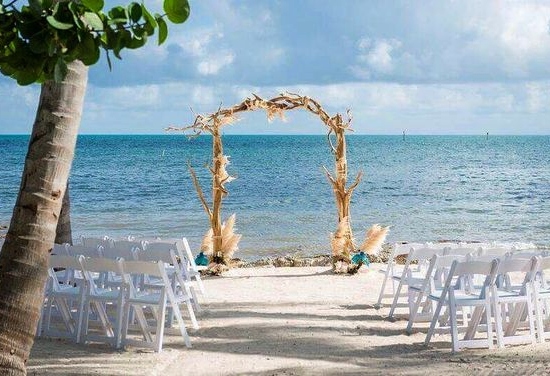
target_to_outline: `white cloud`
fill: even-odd
[[[231,52],[226,51],[215,55],[209,56],[203,59],[198,63],[197,68],[198,73],[204,76],[217,75],[222,68],[231,64],[235,59],[235,55]]]
[[[395,57],[399,52],[399,50],[403,43],[396,39],[379,39],[373,40],[367,37],[362,37],[357,43],[358,54],[357,59],[358,64],[351,67],[352,71],[361,78],[367,79],[371,77],[371,73],[377,73],[385,75],[392,73],[394,69],[395,61]]]
[[[482,125],[492,124],[498,130],[501,122],[500,118],[511,119],[528,114],[533,124],[533,129],[550,133],[550,124],[546,120],[550,111],[550,81],[507,84],[434,84],[356,83],[348,83],[325,85],[295,85],[284,87],[257,87],[242,85],[206,85],[175,83],[156,85],[147,85],[131,88],[91,88],[85,107],[85,121],[82,128],[83,132],[95,132],[99,129],[114,129],[113,119],[117,119],[119,133],[147,132],[158,133],[169,124],[184,124],[192,122],[193,114],[189,108],[198,113],[209,113],[216,110],[220,104],[227,107],[240,102],[253,93],[269,98],[285,91],[294,92],[317,99],[329,114],[351,110],[354,117],[354,127],[357,133],[386,133],[393,128],[402,129],[406,123],[410,132],[443,132],[454,129],[458,132],[473,132]],[[251,127],[229,127],[226,132],[252,132],[315,133],[323,132],[316,119],[301,110],[288,115],[289,123],[297,123],[299,127],[278,124],[262,125],[263,115],[241,115],[242,123]],[[425,118],[432,122],[436,117],[440,127],[430,123],[414,123]],[[120,110],[124,111],[124,119],[120,117]],[[452,127],[457,122],[460,126]]]

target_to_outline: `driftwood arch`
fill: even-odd
[[[228,108],[220,108],[215,112],[208,115],[197,115],[192,125],[179,128],[171,127],[167,130],[190,132],[197,136],[206,132],[212,135],[213,146],[212,164],[209,168],[212,175],[212,205],[208,204],[193,168],[189,165],[190,172],[201,203],[209,218],[211,227],[204,237],[201,249],[212,255],[212,267],[214,272],[220,272],[228,265],[232,255],[236,249],[241,236],[233,233],[234,215],[222,224],[221,211],[223,198],[229,193],[224,185],[234,179],[226,170],[229,160],[223,153],[222,128],[236,121],[239,113],[258,110],[265,110],[270,121],[277,117],[284,119],[285,110],[303,109],[318,116],[327,129],[327,140],[335,159],[335,169],[333,174],[323,165],[326,176],[332,187],[337,207],[338,221],[337,231],[330,236],[334,270],[338,272],[351,272],[359,267],[351,265],[351,253],[357,248],[354,243],[350,219],[350,206],[352,193],[361,181],[363,173],[359,171],[352,184],[348,185],[347,147],[345,133],[351,130],[352,117],[348,109],[346,119],[338,113],[331,117],[315,99],[296,94],[286,93],[267,100],[254,94],[240,103]],[[375,225],[367,233],[367,238],[359,249],[367,251],[379,247],[385,238],[388,229]]]

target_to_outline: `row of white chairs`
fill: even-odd
[[[446,329],[450,330],[453,338],[453,349],[457,351],[462,347],[475,347],[479,345],[492,347],[493,340],[491,332],[494,326],[496,330],[497,342],[500,347],[510,343],[534,342],[536,337],[544,339],[544,329],[540,324],[535,331],[535,320],[544,321],[548,311],[547,307],[541,308],[540,303],[545,300],[534,294],[534,274],[543,275],[538,269],[545,263],[539,263],[537,257],[544,256],[545,252],[541,250],[518,251],[507,247],[486,248],[419,245],[413,245],[408,254],[405,264],[400,272],[388,277],[399,284],[394,291],[390,313],[390,317],[394,315],[401,289],[407,287],[408,306],[410,314],[407,332],[411,333],[413,324],[420,319],[431,319],[431,324],[426,340],[427,344],[434,332],[437,323],[447,323]],[[458,340],[458,334],[457,307],[471,306],[476,308],[467,308],[460,311],[461,329],[467,329],[463,340]],[[487,337],[481,341],[473,338],[480,328],[488,332]],[[473,275],[489,270],[497,276],[484,275],[484,280],[475,279]],[[520,285],[512,285],[509,275],[521,274]],[[527,334],[516,334],[519,322],[530,329]],[[485,324],[480,326],[482,311],[485,311]],[[498,267],[492,270],[487,266],[496,261]],[[486,269],[475,269],[483,263]],[[442,306],[446,307],[445,313],[441,314]],[[540,314],[534,313],[535,306]],[[380,303],[383,290],[378,298]],[[512,309],[513,304],[518,307]],[[493,316],[494,322],[490,323]]]
[[[513,344],[543,342],[549,335],[550,312],[549,308],[550,292],[545,277],[550,270],[550,257],[534,256],[530,258],[506,257],[493,258],[483,257],[469,261],[463,256],[451,256],[434,256],[426,282],[438,277],[431,273],[441,267],[447,274],[441,287],[423,285],[416,290],[417,294],[407,329],[410,333],[414,320],[414,316],[423,304],[431,306],[432,316],[425,343],[429,343],[438,327],[451,332],[453,352],[465,347],[482,347],[493,348],[495,339],[498,347],[503,347],[508,344]],[[459,330],[464,332],[463,337],[459,336]],[[425,294],[426,300],[422,302],[422,294]],[[449,260],[454,258],[449,267]]]
[[[186,238],[176,239],[144,238],[141,239],[132,237],[121,239],[116,239],[106,236],[104,237],[80,237],[77,245],[71,247],[67,244],[59,245],[55,245],[53,252],[60,254],[66,253],[73,254],[81,254],[91,257],[123,258],[127,260],[136,260],[136,252],[159,250],[167,251],[171,249],[175,251],[182,265],[185,265],[188,278],[194,282],[202,295],[206,294],[205,288],[201,278],[201,267],[197,266],[188,242]]]
[[[58,336],[68,336],[77,342],[96,341],[108,342],[117,348],[128,344],[132,344],[152,348],[156,351],[161,351],[165,326],[170,328],[175,317],[186,346],[190,346],[190,341],[180,309],[180,305],[186,305],[191,324],[197,330],[199,326],[194,312],[200,310],[194,286],[189,277],[186,263],[171,243],[156,243],[156,247],[150,247],[146,250],[131,248],[124,253],[123,248],[112,247],[107,253],[101,245],[96,247],[74,246],[58,246],[55,250],[56,255],[50,256],[49,281],[46,291],[45,304],[37,335]],[[128,328],[137,328],[142,338],[138,340],[128,335]],[[90,318],[99,325],[100,332],[88,332]],[[150,327],[144,309],[149,309],[155,322],[154,328]],[[50,325],[55,312],[61,321],[56,325]]]
[[[384,276],[377,301],[375,305],[377,309],[382,307],[384,299],[391,298],[392,303],[390,313],[391,318],[401,296],[401,289],[406,283],[407,274],[410,273],[409,277],[414,279],[423,278],[423,271],[427,266],[430,259],[436,254],[444,254],[465,255],[473,253],[483,253],[487,255],[501,255],[524,248],[530,248],[535,246],[530,244],[508,244],[486,243],[413,243],[401,244],[397,243],[394,246],[385,268],[381,270],[384,274]],[[397,262],[398,257],[406,258],[404,266],[400,268]],[[387,294],[388,283],[391,283],[391,292]],[[416,267],[412,268],[414,264]]]

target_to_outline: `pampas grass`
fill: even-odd
[[[383,227],[377,224],[373,224],[366,232],[365,240],[359,249],[365,253],[371,255],[376,255],[380,250],[382,246],[389,231],[389,227]]]
[[[201,251],[205,252],[208,255],[212,256],[212,262],[207,268],[211,271],[208,273],[216,275],[217,271],[224,270],[213,266],[219,264],[228,265],[234,254],[238,249],[238,244],[243,235],[234,233],[234,227],[236,220],[236,214],[232,214],[222,225],[221,231],[222,243],[221,249],[215,253],[213,243],[214,234],[212,229],[209,229],[204,236],[201,246]]]
[[[211,227],[205,234],[202,240],[200,250],[206,254],[207,255],[211,256],[213,253],[213,231]]]

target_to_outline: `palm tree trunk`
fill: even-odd
[[[47,275],[48,257],[54,243],[57,224],[73,157],[86,87],[88,69],[79,60],[68,64],[68,74],[62,83],[48,81],[42,85],[40,99],[25,162],[20,189],[5,242],[0,255],[0,375],[26,375],[25,365],[32,347],[43,300],[43,293]]]
[[[69,183],[67,182],[65,193],[63,197],[62,206],[57,225],[56,230],[55,243],[60,244],[67,243],[73,245],[71,222],[70,211],[70,204]]]

